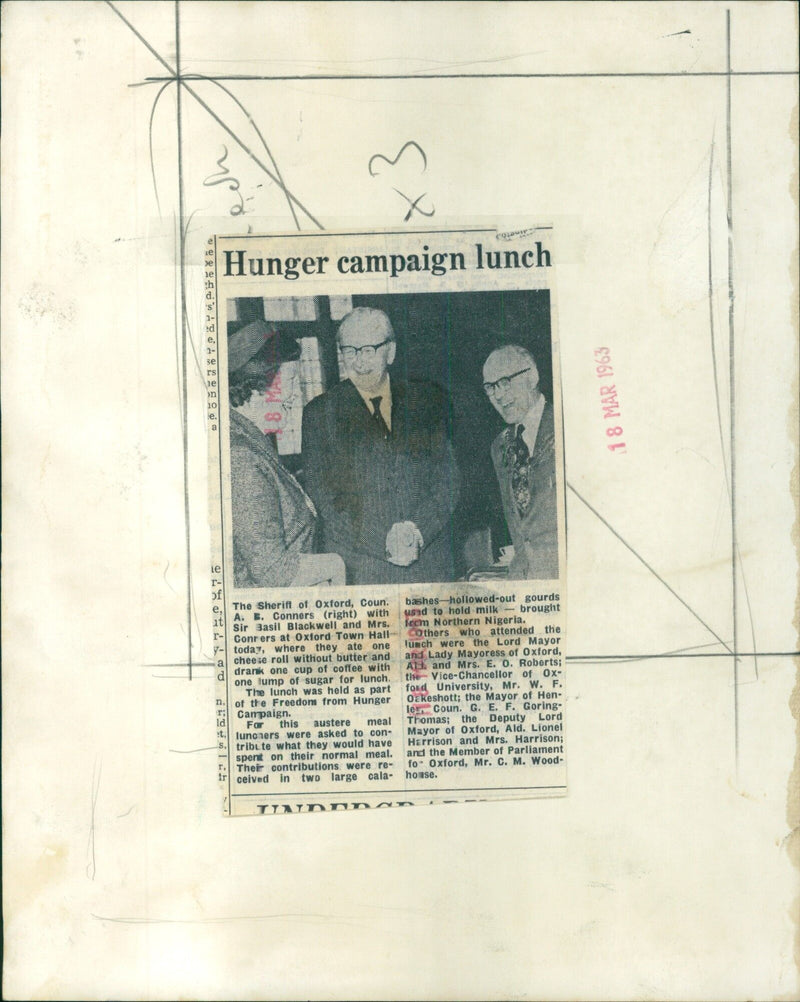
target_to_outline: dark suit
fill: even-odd
[[[315,504],[322,522],[321,549],[341,554],[346,566],[348,584],[453,581],[455,546],[451,517],[459,497],[459,479],[448,435],[447,402],[440,388],[430,383],[401,381],[391,378],[391,432],[387,437],[351,381],[347,379],[308,403],[303,413],[302,448],[305,486]],[[425,541],[418,560],[408,567],[395,566],[386,559],[386,537],[394,522],[414,521]]]
[[[520,515],[514,500],[512,489],[514,425],[507,426],[492,443],[491,453],[500,488],[504,512],[514,548],[515,555],[510,567],[510,576],[515,579],[549,579],[558,577],[557,503],[554,424],[553,408],[548,402],[544,407],[533,450],[528,462],[530,474],[531,498],[530,505],[524,515]]]

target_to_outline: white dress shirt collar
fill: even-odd
[[[387,426],[391,431],[391,414],[392,406],[391,387],[389,375],[390,374],[386,373],[381,383],[377,389],[372,392],[363,391],[359,388],[355,387],[365,403],[370,413],[374,413],[373,409],[372,400],[374,397],[381,396],[381,402],[379,406],[381,415]]]

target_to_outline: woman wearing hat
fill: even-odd
[[[344,564],[337,554],[311,554],[316,516],[313,504],[295,478],[280,463],[273,441],[240,412],[255,394],[263,397],[275,378],[281,363],[299,358],[300,346],[295,340],[272,329],[263,321],[256,321],[234,333],[228,341],[228,359],[230,411],[230,459],[233,530],[234,582],[237,588],[298,586],[325,584],[345,584]]]

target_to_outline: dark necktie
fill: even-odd
[[[523,437],[524,427],[521,423],[517,428],[512,445],[512,469],[511,484],[514,501],[520,517],[524,517],[531,503],[530,466],[529,465],[530,453],[527,445]]]
[[[382,396],[371,397],[370,399],[373,409],[373,417],[381,432],[384,438],[389,438],[390,430],[383,417],[380,410],[380,405],[382,401]]]

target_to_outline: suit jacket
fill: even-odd
[[[510,568],[510,577],[514,579],[549,579],[558,577],[557,498],[556,481],[554,417],[552,406],[547,402],[543,411],[533,451],[528,461],[531,484],[531,503],[524,516],[520,516],[513,497],[512,486],[514,426],[508,425],[492,443],[491,454],[498,480],[505,515],[515,552]]]
[[[233,530],[234,582],[236,587],[273,587],[289,585],[298,571],[300,553],[311,551],[315,522],[315,514],[307,496],[293,476],[280,463],[272,442],[250,421],[232,408],[230,412],[230,457]]]
[[[440,388],[430,383],[401,381],[391,378],[392,416],[390,436],[386,437],[352,382],[346,379],[309,403],[304,410],[302,437],[304,483],[317,508],[322,524],[322,549],[339,553],[346,564],[348,584],[376,583],[435,582],[453,580],[455,544],[452,518],[459,496],[459,478],[448,434],[447,401]],[[386,535],[395,522],[414,521],[425,541],[418,560],[407,568],[398,567],[386,561]]]

